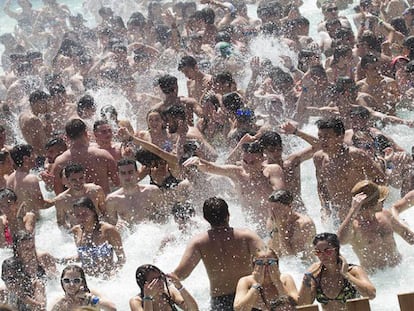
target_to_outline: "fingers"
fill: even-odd
[[[184,168],[189,166],[194,165],[198,166],[200,163],[200,159],[197,157],[192,157],[188,159],[183,163]]]

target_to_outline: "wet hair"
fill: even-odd
[[[201,100],[201,105],[203,106],[207,103],[209,102],[210,103],[213,105],[216,111],[220,108],[220,103],[216,95],[214,94],[206,94]]]
[[[214,25],[215,19],[215,11],[209,7],[206,7],[201,10],[202,15],[201,13],[202,18],[205,23],[210,25]]]
[[[149,151],[142,148],[139,148],[135,153],[135,159],[142,164],[142,165],[147,167],[148,168],[152,166],[153,162],[161,161],[162,159],[153,153]]]
[[[353,106],[352,108],[351,106],[350,115],[353,116],[358,117],[362,119],[369,119],[371,115],[370,111],[365,107],[363,106]]]
[[[408,36],[410,32],[406,25],[405,21],[403,17],[395,17],[391,19],[390,23],[393,28],[397,31],[403,34],[404,36]]]
[[[72,163],[65,166],[64,171],[64,176],[67,178],[71,176],[72,174],[77,173],[81,173],[85,172],[85,170],[84,166],[78,163]]]
[[[361,68],[363,69],[367,69],[368,64],[373,64],[378,62],[379,61],[377,57],[377,56],[374,55],[369,53],[361,58]]]
[[[278,191],[274,191],[269,197],[269,202],[278,203],[280,203],[284,205],[288,205],[292,204],[293,200],[293,196],[291,192],[287,190],[276,190]]]
[[[337,46],[334,50],[333,56],[333,60],[332,63],[336,63],[338,62],[340,57],[345,57],[351,52],[352,54],[352,49],[350,46],[340,45],[341,46]]]
[[[54,96],[60,94],[65,94],[66,92],[66,91],[65,87],[61,84],[56,84],[49,87],[49,92],[50,96]]]
[[[63,147],[61,148],[65,150],[67,149],[67,145],[64,139],[60,137],[57,137],[49,139],[45,145],[45,149],[47,150],[51,148],[52,147],[56,146]]]
[[[49,95],[43,91],[39,90],[37,90],[33,92],[29,95],[29,102],[31,106],[35,103],[39,101],[43,101],[49,99]]]
[[[185,107],[181,105],[173,105],[166,110],[162,112],[162,116],[163,118],[172,117],[177,118],[181,120],[186,120],[186,114]]]
[[[230,93],[224,94],[222,98],[222,103],[225,108],[231,112],[236,115],[237,110],[243,108],[244,106],[243,100],[242,99],[240,95],[236,92],[232,92]]]
[[[128,28],[129,27],[131,26],[141,28],[145,26],[146,24],[146,20],[144,16],[141,12],[134,12],[130,17],[127,23]]]
[[[259,142],[255,141],[256,142],[244,143],[242,146],[242,148],[243,152],[253,154],[255,154],[260,153],[258,154],[263,154],[264,148]]]
[[[112,16],[113,14],[113,10],[109,7],[101,7],[98,11],[98,13],[101,17],[106,16]]]
[[[325,26],[328,32],[329,32],[330,28],[332,28],[336,26],[337,27],[341,27],[341,23],[339,19],[334,19],[326,21]]]
[[[168,74],[163,76],[158,79],[158,84],[164,94],[168,94],[172,93],[177,85],[177,79],[175,76],[169,75]]]
[[[414,36],[409,36],[404,39],[403,46],[408,49],[409,53],[408,57],[410,60],[414,60]]]
[[[107,119],[99,119],[101,120],[96,120],[93,125],[93,132],[96,132],[97,131],[99,126],[102,125],[108,125],[109,123]]]
[[[224,42],[231,43],[231,36],[229,32],[227,31],[218,31],[215,37],[215,43]]]
[[[82,137],[86,132],[86,124],[80,119],[71,119],[66,123],[65,127],[65,131],[68,138],[73,140]]]
[[[259,143],[266,149],[268,147],[277,147],[282,148],[282,137],[280,137],[279,133],[278,133],[274,131],[267,131],[262,134],[259,139]]]
[[[328,118],[323,118],[319,120],[316,121],[316,124],[319,130],[325,130],[332,129],[337,136],[344,135],[345,133],[345,128],[342,119],[341,119],[337,117],[330,117]]]
[[[382,155],[384,155],[384,151],[386,148],[393,147],[393,145],[391,141],[385,136],[381,134],[380,134],[376,136],[374,141],[375,147],[376,150]]]
[[[322,80],[327,81],[327,76],[325,68],[321,65],[314,65],[309,68],[309,73],[312,74],[313,77],[317,77],[321,79]]]
[[[359,39],[359,43],[360,42],[366,43],[369,49],[379,53],[381,53],[382,50],[381,45],[381,41],[373,32],[369,31],[365,31]]]
[[[118,114],[116,108],[112,105],[106,105],[102,107],[100,111],[100,114],[103,119],[107,119],[107,118],[108,113],[111,117],[113,117],[117,118]]]
[[[84,114],[83,115],[84,110],[91,109],[96,109],[96,104],[93,97],[90,95],[83,95],[79,100],[77,104],[77,111],[78,115],[82,117]]]
[[[228,206],[226,202],[222,199],[217,197],[212,197],[205,200],[203,206],[203,217],[209,222],[212,227],[219,226],[227,224],[227,219],[229,216]]]
[[[215,74],[213,77],[213,83],[218,84],[226,84],[230,85],[234,83],[236,83],[235,82],[231,73],[227,71],[226,71]]]
[[[85,208],[91,210],[89,211],[93,211],[96,224],[97,223],[99,223],[99,217],[94,203],[91,198],[84,196],[77,200],[73,203],[73,207],[74,209],[81,208]]]
[[[318,242],[323,241],[325,241],[329,243],[333,248],[337,249],[338,256],[339,258],[340,250],[340,242],[337,235],[333,233],[324,232],[324,233],[317,234],[314,238],[312,242],[313,245],[316,246]]]
[[[277,24],[273,22],[267,22],[263,24],[262,24],[260,28],[261,33],[263,33],[263,35],[272,36],[277,36],[279,35],[281,31],[281,27]]]
[[[178,70],[180,71],[184,68],[188,67],[191,68],[195,68],[197,64],[197,62],[195,58],[187,55],[182,57],[178,65]]]
[[[191,218],[191,217],[195,216],[195,210],[192,204],[188,202],[175,202],[171,210],[171,212],[174,217],[174,218],[178,218],[184,220]]]
[[[118,168],[122,166],[133,165],[135,169],[136,172],[137,170],[137,166],[136,161],[135,161],[131,159],[124,158],[122,159],[117,162],[117,166]]]
[[[17,196],[13,189],[7,188],[0,188],[0,199],[6,198],[11,202],[16,202],[17,200]]]
[[[90,293],[90,290],[87,285],[86,278],[84,271],[80,266],[76,265],[70,265],[66,267],[65,267],[62,272],[61,274],[60,281],[62,288],[65,292],[66,294],[65,288],[63,283],[63,279],[66,273],[67,272],[71,271],[78,272],[82,281],[81,282],[81,286],[83,287],[83,291]]]
[[[284,17],[282,5],[277,1],[270,1],[262,0],[258,5],[256,10],[258,18],[263,19],[263,17],[272,17],[272,19],[274,19],[278,20]]]
[[[338,77],[338,78],[334,87],[333,88],[333,92],[338,94],[342,94],[346,91],[348,91],[351,93],[357,94],[358,87],[357,86],[355,82],[352,78],[345,76],[341,77]]]
[[[13,160],[14,164],[18,167],[22,167],[24,163],[24,156],[30,157],[33,151],[33,147],[31,145],[27,144],[19,144],[15,146],[14,146],[10,152],[10,155]]]
[[[280,84],[287,84],[287,85],[283,87],[284,89],[295,86],[294,85],[294,81],[293,78],[290,73],[284,72],[282,72],[278,75],[274,75],[274,74],[273,70],[270,75],[272,80],[272,86],[277,88],[279,85]]]

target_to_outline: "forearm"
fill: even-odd
[[[234,303],[234,310],[237,311],[245,311],[243,310],[249,311],[251,310],[260,296],[259,290],[253,287],[250,287],[243,297],[239,297],[236,293],[236,297]]]
[[[363,297],[367,297],[370,299],[374,299],[376,295],[376,290],[374,286],[369,282],[360,279],[355,276],[349,272],[348,272],[345,277],[346,278],[356,287],[359,292]]]

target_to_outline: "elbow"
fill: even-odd
[[[375,298],[376,296],[376,288],[372,285],[368,287],[366,291],[366,297],[367,297],[371,300]]]

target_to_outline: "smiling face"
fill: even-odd
[[[62,287],[64,291],[67,296],[73,296],[79,293],[83,290],[85,283],[85,281],[83,280],[80,272],[73,269],[71,269],[66,271],[62,277],[61,281]]]
[[[82,191],[85,183],[85,177],[84,172],[76,172],[78,173],[73,173],[68,177],[67,178],[67,182],[66,182],[69,187],[70,188],[76,191]]]
[[[163,120],[159,112],[155,111],[151,112],[150,112],[147,117],[147,121],[148,129],[151,130],[161,130],[163,126]]]
[[[338,250],[331,244],[327,241],[326,240],[322,240],[317,242],[317,243],[314,247],[314,253],[319,259],[322,263],[334,263],[337,261],[338,257]]]

